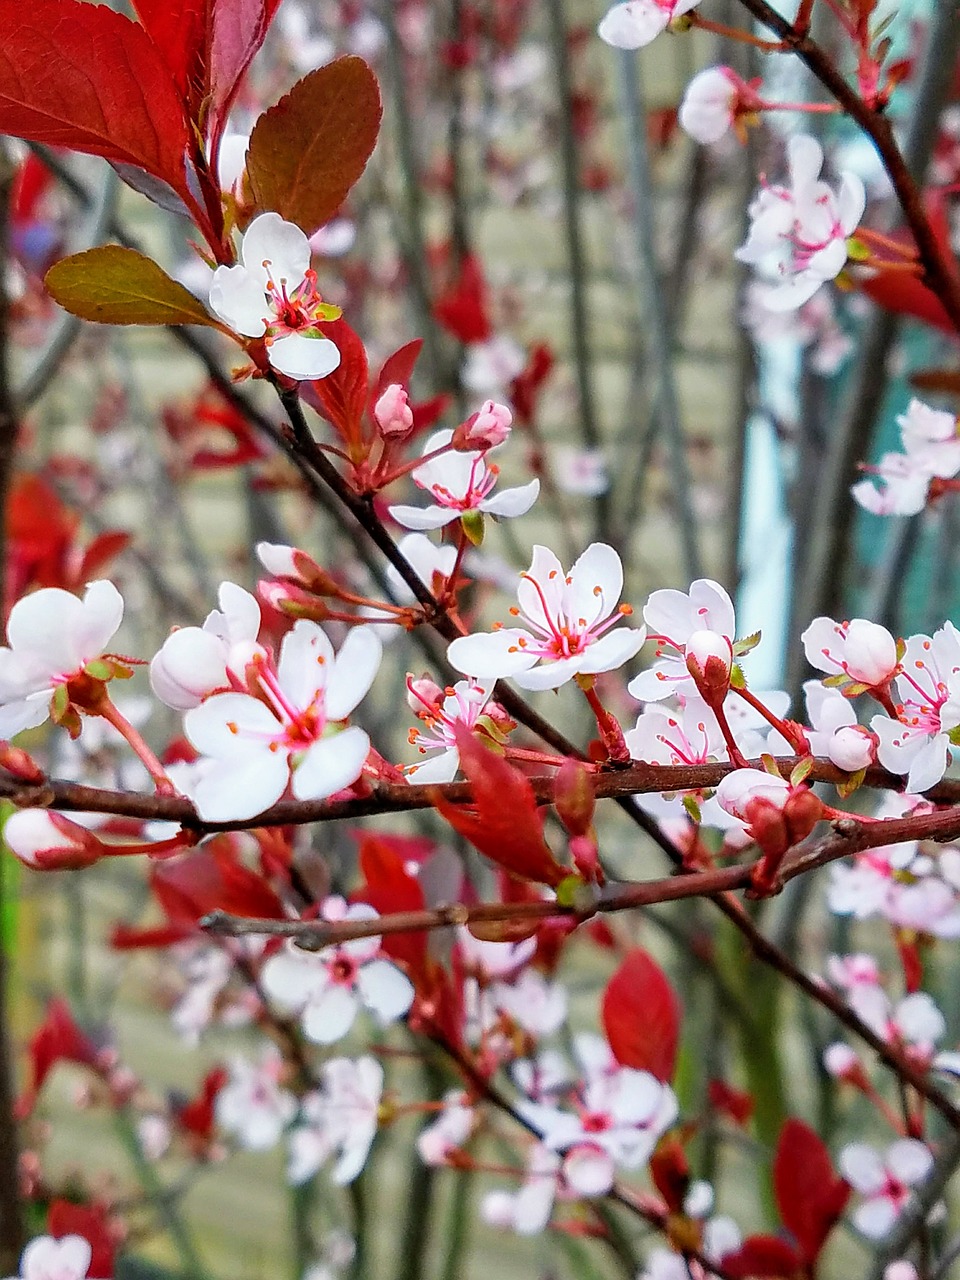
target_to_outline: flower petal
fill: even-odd
[[[540,479],[534,479],[526,485],[505,490],[488,499],[484,499],[479,505],[480,510],[492,515],[506,517],[514,517],[523,515],[533,506],[539,494],[540,486]]]
[[[310,746],[302,760],[293,770],[292,793],[299,800],[324,799],[347,787],[360,777],[370,746],[368,735],[357,726],[351,726],[342,732],[316,742]]]
[[[271,365],[282,374],[298,381],[322,379],[331,373],[339,366],[341,358],[340,351],[330,339],[299,333],[289,333],[275,339],[269,344],[268,357]]]
[[[247,756],[219,762],[199,779],[192,789],[190,796],[201,819],[208,822],[242,821],[255,817],[276,803],[284,793],[290,775],[285,753],[257,750]]]
[[[289,291],[299,286],[310,266],[311,254],[309,242],[304,232],[295,224],[285,221],[275,211],[259,215],[250,223],[243,237],[241,252],[243,265],[253,276],[261,278],[264,285],[270,277],[278,286],[286,282]],[[264,266],[269,262],[269,270]]]
[[[210,306],[217,316],[236,332],[246,337],[262,337],[266,331],[266,317],[269,313],[269,305],[265,296],[264,284],[242,265],[221,266],[216,269],[210,286],[209,299]]]
[[[479,679],[504,677],[528,670],[537,663],[537,656],[526,651],[518,642],[521,638],[530,643],[534,639],[529,633],[520,629],[504,629],[490,633],[480,633],[455,639],[447,649],[447,659],[456,670]]]
[[[304,1034],[311,1042],[318,1044],[331,1044],[338,1040],[349,1031],[355,1019],[359,1004],[353,991],[343,986],[331,985],[318,997],[312,1000],[303,1011],[301,1022]]]
[[[368,627],[358,626],[350,630],[335,660],[328,682],[325,704],[328,719],[335,721],[345,719],[366,695],[372,685],[381,664],[383,653],[382,643],[374,632]]]
[[[403,1016],[410,1008],[414,995],[413,985],[402,971],[387,960],[374,960],[362,966],[357,976],[357,986],[364,1004],[384,1023],[392,1022]]]
[[[425,508],[420,508],[409,505],[399,504],[388,509],[392,519],[406,528],[419,531],[441,528],[457,519],[461,513],[456,509],[432,505]]]

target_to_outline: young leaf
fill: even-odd
[[[530,783],[520,771],[487,748],[467,729],[458,724],[456,730],[461,769],[470,781],[474,803],[472,807],[450,804],[438,792],[434,800],[435,807],[452,826],[493,862],[520,878],[556,887],[568,873],[555,862],[543,837],[541,819]]]
[[[130,165],[146,170],[189,198],[184,162],[192,142],[182,102],[164,61],[145,31],[126,17],[103,6],[71,0],[0,0],[0,132],[34,141],[101,156],[114,163]]]
[[[843,1212],[851,1192],[849,1184],[835,1172],[828,1150],[820,1137],[808,1126],[795,1118],[787,1118],[780,1133],[773,1165],[773,1179],[776,1198],[782,1221],[796,1241],[806,1266],[812,1267],[828,1235]]]
[[[208,0],[208,14],[209,58],[207,68],[206,90],[209,96],[209,111],[206,123],[211,143],[211,154],[215,153],[229,113],[243,78],[253,58],[262,45],[281,0]]]
[[[337,59],[300,80],[286,96],[261,116],[252,132],[247,159],[247,170],[255,203],[260,210],[272,210],[299,226],[309,235],[333,216],[364,169],[376,143],[382,110],[379,89],[374,73],[361,58],[350,56]]]
[[[208,30],[212,22],[212,0],[132,0],[134,10],[164,61],[192,120],[199,121],[200,108],[207,90],[205,65]]]
[[[86,320],[119,325],[171,325],[192,324],[222,327],[187,289],[167,275],[155,262],[134,250],[114,245],[103,245],[63,259],[50,268],[45,278],[45,284],[52,297],[67,311]]]
[[[602,1023],[612,1051],[620,1065],[649,1072],[665,1083],[669,1083],[675,1071],[680,1024],[680,1006],[672,987],[659,965],[641,948],[633,948],[627,955],[608,983],[602,999]]]
[[[416,877],[410,874],[400,853],[386,842],[372,835],[365,835],[359,847],[359,863],[365,882],[354,897],[373,906],[382,915],[403,912],[424,910],[425,905],[423,889]],[[387,955],[407,965],[412,975],[419,980],[426,970],[428,937],[423,931],[386,935],[382,938],[382,948]]]
[[[326,377],[306,385],[305,390],[307,400],[336,430],[356,461],[360,460],[364,452],[363,420],[367,403],[368,383],[368,363],[363,341],[342,316],[337,320],[323,323],[321,327],[324,335],[336,344],[341,357],[339,366]]]

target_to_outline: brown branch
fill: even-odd
[[[102,789],[54,778],[34,785],[0,774],[0,799],[8,799],[21,808],[48,808],[63,811],[105,813],[123,817],[175,822],[200,833],[347,820],[433,808],[438,795],[454,805],[473,802],[470,782],[439,784],[376,783],[370,795],[342,800],[282,800],[250,819],[203,823],[189,799]],[[720,762],[693,766],[671,766],[636,763],[625,769],[598,772],[591,776],[597,799],[622,799],[637,795],[714,788],[735,766]],[[849,776],[825,759],[816,759],[806,781],[840,784]],[[945,780],[925,793],[929,800],[943,805],[960,803],[960,782]],[[865,786],[896,791],[904,786],[904,778],[874,768],[866,774]],[[529,776],[528,781],[539,804],[551,803],[554,793],[555,775]],[[799,762],[799,757],[786,757],[776,760],[781,775],[787,778]],[[914,824],[920,819],[913,817],[896,821]],[[912,834],[900,838],[917,838]]]

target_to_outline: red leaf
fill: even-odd
[[[161,179],[189,201],[185,162],[191,143],[187,119],[177,89],[156,47],[141,27],[108,7],[71,0],[0,0],[0,131],[34,141],[102,156],[113,163],[136,166]]]
[[[367,902],[383,916],[392,913],[423,910],[425,905],[423,890],[418,880],[407,871],[401,854],[384,841],[374,836],[366,836],[360,845],[359,856],[360,868],[366,882],[355,896],[358,900]],[[382,940],[383,950],[392,958],[407,965],[416,979],[418,988],[425,973],[428,941],[426,933],[421,931],[401,934],[386,934]]]
[[[186,940],[194,936],[194,929],[186,925],[163,925],[139,929],[121,923],[115,926],[110,936],[110,946],[116,950],[130,950],[144,948],[165,948]]]
[[[850,1195],[850,1186],[834,1170],[827,1147],[811,1128],[797,1119],[788,1118],[781,1131],[773,1164],[773,1183],[781,1219],[796,1241],[805,1264],[811,1266],[815,1261],[829,1233],[843,1212]]]
[[[262,45],[281,0],[210,0],[213,10],[208,77],[210,101],[207,125],[211,141],[211,153],[214,158],[230,110],[243,78],[253,58]]]
[[[408,389],[416,362],[423,346],[423,339],[418,338],[402,346],[385,360],[375,380],[370,397],[370,405],[371,409],[388,385],[397,384]]]
[[[733,1280],[795,1280],[800,1266],[800,1261],[794,1249],[785,1241],[776,1236],[756,1235],[747,1238],[739,1250],[723,1257],[720,1261],[726,1275]]]
[[[164,61],[191,118],[199,123],[201,105],[207,91],[207,77],[205,65],[208,27],[212,20],[210,11],[213,0],[132,0],[134,10]]]
[[[175,1117],[179,1127],[201,1141],[208,1142],[212,1136],[215,1116],[215,1104],[217,1096],[229,1078],[229,1074],[223,1067],[214,1067],[204,1078],[199,1096],[184,1103],[175,1110]]]
[[[486,747],[463,725],[457,723],[455,730],[461,769],[471,784],[473,806],[450,805],[437,791],[433,798],[434,806],[451,825],[489,859],[518,877],[555,887],[568,873],[556,863],[543,835],[541,818],[530,783],[522,773]]]
[[[212,910],[221,909],[235,915],[281,919],[284,915],[282,904],[272,888],[256,873],[238,861],[231,843],[214,839],[202,848],[156,864],[151,873],[151,888],[172,924],[192,925]]]
[[[32,1071],[32,1079],[30,1091],[17,1103],[17,1113],[22,1116],[28,1114],[48,1075],[59,1061],[68,1061],[100,1070],[97,1047],[78,1027],[66,1002],[60,998],[54,998],[49,1004],[45,1020],[30,1039],[29,1049]]]
[[[110,1224],[106,1205],[99,1202],[82,1205],[59,1199],[50,1204],[47,1221],[47,1233],[57,1239],[73,1234],[82,1236],[91,1245],[91,1257],[88,1269],[89,1275],[107,1280],[114,1275],[114,1256],[116,1248],[116,1240]]]
[[[671,1080],[675,1070],[680,1024],[680,1006],[672,987],[660,967],[642,948],[633,948],[627,955],[607,985],[602,999],[602,1019],[605,1032],[614,1056],[624,1066],[649,1072],[665,1083]]]
[[[486,341],[492,334],[487,308],[486,286],[480,262],[472,255],[464,257],[458,280],[437,299],[433,310],[439,323],[463,343]]]
[[[78,578],[82,582],[88,582],[98,577],[107,564],[123,551],[131,543],[131,534],[118,530],[106,530],[95,537],[84,551]]]
[[[748,1123],[752,1116],[754,1108],[753,1097],[747,1092],[736,1089],[720,1079],[711,1079],[708,1083],[708,1099],[711,1107],[717,1111],[728,1116],[737,1124],[742,1127]]]
[[[324,335],[332,340],[340,351],[341,357],[339,366],[327,377],[310,383],[307,399],[334,427],[347,447],[363,449],[363,420],[368,396],[368,363],[363,341],[344,318],[321,324]]]

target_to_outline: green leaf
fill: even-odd
[[[760,642],[763,634],[758,630],[750,635],[734,642],[733,647],[734,656],[738,658],[744,656],[754,649]]]
[[[50,268],[45,278],[46,288],[58,304],[70,313],[83,319],[100,323],[122,325],[172,325],[193,324],[224,328],[187,289],[167,275],[158,264],[135,250],[115,245],[103,245],[63,259]]]
[[[484,536],[484,522],[483,513],[478,510],[471,510],[463,513],[460,518],[460,522],[463,532],[473,546],[478,546],[482,544]]]
[[[382,110],[379,88],[374,72],[360,57],[341,57],[302,78],[281,101],[261,115],[252,133],[247,154],[247,174],[257,210],[278,212],[282,218],[299,226],[309,235],[333,217],[364,169],[377,141]]]

